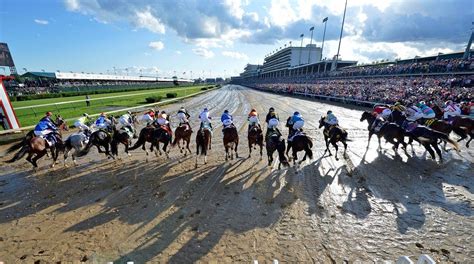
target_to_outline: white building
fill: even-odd
[[[260,73],[261,69],[261,65],[249,64],[248,63],[244,69],[244,73],[243,71],[240,75],[240,77],[244,78],[257,77]]]
[[[289,47],[282,49],[275,53],[271,55],[266,57],[262,66],[262,74],[266,75],[278,72],[285,71],[291,68],[302,66],[302,65],[313,64],[321,60],[321,48],[314,44],[304,47]]]

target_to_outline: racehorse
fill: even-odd
[[[439,140],[446,142],[451,144],[457,152],[459,152],[459,148],[457,143],[451,139],[450,139],[448,135],[434,130],[424,126],[418,126],[410,131],[406,133],[410,138],[415,140],[424,146],[425,148],[430,154],[433,160],[437,159],[436,158],[432,148],[434,148],[439,157],[441,161],[443,160],[440,149],[439,150],[438,144]]]
[[[111,154],[118,157],[118,144],[121,143],[125,146],[125,151],[129,157],[130,156],[132,155],[129,153],[129,148],[132,142],[133,132],[127,128],[123,127],[118,130],[117,129],[115,125],[112,127],[113,133],[112,140],[110,145],[111,145]]]
[[[308,156],[311,160],[313,157],[313,153],[311,149],[313,145],[312,141],[309,138],[309,137],[304,134],[298,134],[300,135],[293,136],[292,142],[288,140],[288,148],[286,151],[286,155],[288,155],[289,150],[292,149],[292,153],[294,165],[296,165],[297,158],[297,152],[301,151],[305,151],[305,154],[303,158],[300,162],[301,163],[306,160]],[[290,122],[291,118],[290,116],[287,120],[286,125],[289,129],[289,135],[295,135],[293,134],[297,132],[293,129],[293,124]]]
[[[251,155],[252,149],[253,146],[255,150],[257,144],[260,148],[260,156],[262,159],[263,139],[263,134],[262,130],[259,126],[255,125],[254,125],[249,129],[248,134],[249,156],[250,159]]]
[[[13,145],[7,149],[6,154],[12,153],[12,152],[28,145],[33,137],[36,137],[35,133],[34,135],[34,130],[30,130],[25,136],[22,141]],[[60,115],[56,115],[56,120],[52,123],[61,130],[68,131],[69,129],[67,123]]]
[[[67,168],[67,160],[70,152],[74,147],[74,151],[72,155],[72,158],[74,165],[77,165],[76,161],[76,157],[80,151],[84,149],[85,145],[86,147],[85,141],[87,137],[83,132],[78,132],[80,133],[75,133],[70,135],[66,140],[65,143],[64,160],[64,164]]]
[[[150,125],[145,127],[140,131],[139,136],[137,141],[133,146],[129,148],[129,151],[132,150],[139,148],[141,146],[144,151],[145,151],[147,156],[149,155],[149,153],[147,149],[146,151],[145,144],[147,142],[148,142],[152,143],[150,147],[150,151],[153,151],[153,138],[154,130],[156,129],[154,126]]]
[[[379,144],[379,149],[381,149],[381,137],[383,136],[386,140],[394,145],[392,149],[397,152],[399,144],[402,144],[403,149],[406,149],[406,145],[407,145],[404,141],[405,131],[398,125],[394,123],[387,123],[382,126],[377,133],[372,127],[373,123],[375,122],[376,118],[371,112],[364,111],[360,119],[360,123],[367,119],[368,125],[369,135],[367,148],[369,147],[370,141],[373,134],[377,135]]]
[[[347,145],[346,140],[347,142],[347,135],[348,135],[346,131],[340,127],[335,125],[334,126],[330,125],[325,122],[325,117],[322,116],[319,121],[319,128],[325,127],[324,128],[323,133],[326,145],[326,149],[324,154],[323,155],[327,152],[329,152],[330,157],[332,154],[329,148],[329,144],[332,144],[336,150],[335,159],[338,160],[337,154],[338,150],[338,147],[337,142],[341,142],[344,146],[344,156],[346,155]]]
[[[273,162],[273,154],[276,150],[278,151],[279,161],[278,169],[280,169],[282,164],[286,167],[290,166],[289,165],[288,161],[285,154],[285,141],[277,132],[273,130],[273,132],[270,132],[266,140],[266,148],[268,159],[268,167],[269,165],[270,167]]]
[[[160,142],[164,144],[162,149],[168,159],[169,157],[169,150],[167,150],[167,146],[172,143],[171,142],[172,138],[171,130],[166,125],[162,125],[154,130],[153,132],[152,145],[151,149],[153,152],[153,147],[156,147],[155,155],[157,150],[160,156],[161,154],[162,156],[162,152],[160,148]]]
[[[191,151],[189,147],[191,136],[193,132],[188,124],[182,124],[176,128],[175,131],[175,137],[172,144],[173,148],[177,143],[179,150],[180,148],[180,153],[183,153],[184,150],[184,155],[186,156],[188,150],[191,154]],[[181,140],[183,144],[183,148],[180,144]]]
[[[112,129],[112,131],[107,131],[103,129],[100,129],[92,133],[90,137],[89,136],[89,141],[84,149],[80,151],[77,155],[77,157],[81,157],[86,155],[90,150],[93,146],[96,146],[98,153],[105,153],[105,155],[109,158],[116,159],[113,155],[109,150],[112,140],[114,136],[116,122],[115,118],[112,117],[110,126]],[[104,147],[105,151],[101,151],[101,147]]]
[[[211,143],[212,135],[209,127],[204,127],[200,128],[196,135],[196,154],[195,167],[197,168],[198,157],[200,153],[204,156],[204,164],[207,164],[207,151],[211,149]]]
[[[223,142],[225,149],[226,154],[225,156],[226,162],[230,157],[230,159],[234,159],[233,152],[234,150],[236,158],[238,158],[238,155],[237,150],[239,142],[239,138],[237,130],[235,126],[231,125],[232,126],[225,127],[223,130]]]
[[[20,159],[28,153],[26,160],[32,164],[35,169],[38,167],[37,162],[40,158],[47,154],[47,150],[50,149],[53,158],[53,162],[51,165],[52,169],[55,165],[60,151],[64,149],[64,143],[62,140],[61,130],[68,130],[67,124],[61,116],[56,116],[56,124],[59,129],[59,133],[53,135],[54,139],[53,145],[49,145],[44,138],[36,136],[34,134],[32,131],[28,133],[26,137],[20,142],[9,148],[7,152],[11,152],[17,149],[22,148],[13,156],[15,157],[5,162],[12,163]]]
[[[469,148],[469,145],[471,141],[474,137],[474,121],[472,118],[466,117],[456,116],[452,118],[451,127],[453,132],[454,132],[461,137],[457,142],[459,142],[465,139],[469,136],[471,138],[466,142],[466,147]],[[444,116],[443,115],[443,110],[438,106],[433,104],[432,108],[436,114],[436,118],[441,120]],[[429,126],[432,128],[436,130],[438,130],[432,126]]]

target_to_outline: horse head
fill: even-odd
[[[319,128],[322,128],[325,124],[324,119],[325,121],[325,116],[321,116],[320,120],[319,121]]]
[[[60,115],[56,115],[56,119],[55,121],[60,130],[68,131],[69,129],[67,123]]]
[[[367,120],[370,122],[370,118],[372,117],[372,114],[366,111],[364,111],[360,119],[360,122],[364,122],[362,121]]]

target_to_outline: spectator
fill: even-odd
[[[6,125],[5,119],[5,115],[4,117],[3,113],[0,112],[0,124],[4,130],[7,130],[8,129]]]
[[[89,95],[86,94],[85,99],[86,97],[86,106],[89,107],[90,107],[90,99]]]

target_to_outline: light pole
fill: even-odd
[[[326,29],[328,18],[327,16],[326,18],[324,18],[322,22],[325,24],[324,29],[322,44],[321,51],[321,61],[323,57],[324,42],[325,38]]]
[[[304,34],[302,34],[300,35],[301,41],[300,49],[299,58],[299,65],[301,65],[301,61],[302,49],[303,40]]]
[[[313,36],[314,26],[309,29],[311,32],[311,36],[310,45],[308,51],[308,64],[310,64],[311,50],[312,40]]]
[[[338,63],[340,47],[342,38],[343,30],[345,19],[347,4],[347,0],[345,2],[345,6],[344,10],[343,19],[341,27],[340,37],[339,42],[338,49],[336,57],[335,65],[334,70],[338,69],[337,68],[337,63]]]

